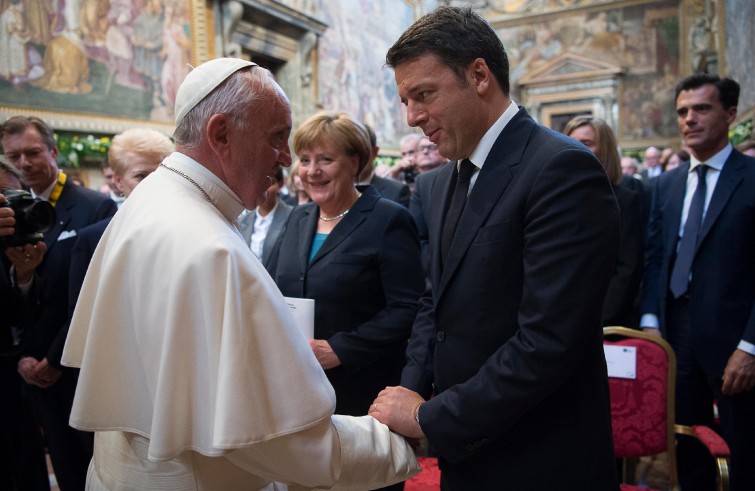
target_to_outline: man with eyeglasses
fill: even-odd
[[[412,185],[417,174],[416,163],[417,148],[422,135],[417,133],[410,133],[401,138],[400,145],[401,159],[396,162],[388,173],[388,177],[401,181],[407,184]]]
[[[416,167],[419,173],[422,174],[434,169],[448,162],[448,159],[440,154],[437,144],[431,142],[429,138],[423,137],[417,146],[415,161],[416,161]]]
[[[432,172],[448,162],[447,158],[441,155],[437,144],[431,142],[428,137],[422,137],[419,141],[416,152],[416,164],[419,174],[416,179],[410,201],[409,209],[417,225],[421,245],[423,265],[428,273],[429,259],[429,254],[428,250],[429,244],[428,230],[425,215],[429,211],[428,204],[432,183],[437,172]]]

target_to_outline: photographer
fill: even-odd
[[[17,370],[19,355],[17,351],[18,333],[24,324],[25,306],[20,291],[14,287],[10,277],[10,267],[14,266],[16,278],[32,277],[34,269],[38,266],[45,249],[44,243],[38,243],[39,260],[26,259],[24,250],[9,249],[10,254],[0,258],[0,320],[0,391],[4,399],[0,407],[0,452],[6,456],[0,466],[0,489],[49,490],[48,474],[39,425],[21,394],[23,381]],[[0,155],[0,241],[15,234],[15,211],[6,205],[7,201],[2,191],[6,189],[21,189],[20,174],[4,157]],[[14,262],[10,262],[10,256],[15,256]]]
[[[17,367],[24,379],[23,396],[32,408],[42,427],[57,480],[61,489],[83,489],[91,453],[91,435],[87,436],[69,426],[68,422],[78,374],[76,370],[59,366],[59,354],[65,341],[64,327],[68,320],[68,285],[71,250],[80,229],[115,213],[117,209],[113,201],[95,191],[76,186],[57,166],[58,149],[51,128],[38,117],[15,116],[0,124],[0,139],[5,156],[20,173],[24,183],[29,186],[32,198],[46,201],[53,206],[57,217],[53,227],[44,235],[44,245],[37,244],[6,248],[6,255],[14,265],[14,278],[19,288],[29,290],[25,293],[30,307],[30,317],[24,327],[19,346],[21,357]]]
[[[417,133],[411,133],[404,136],[400,141],[400,145],[401,159],[395,163],[388,173],[388,177],[401,181],[411,186],[413,183],[418,173],[416,161],[418,143],[421,139],[421,135]]]

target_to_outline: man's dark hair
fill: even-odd
[[[42,141],[50,151],[57,146],[54,138],[54,134],[51,128],[41,119],[33,116],[28,117],[24,116],[14,116],[5,121],[0,127],[0,140],[6,135],[14,135],[23,133],[31,126],[37,130],[41,137]]]
[[[419,19],[406,31],[401,36],[389,50],[386,56],[386,65],[393,68],[404,62],[410,61],[428,53],[436,55],[441,62],[453,70],[466,86],[467,82],[464,75],[465,69],[477,58],[483,58],[506,96],[510,93],[509,75],[509,63],[505,49],[501,41],[487,22],[469,8],[461,8],[441,6]]]
[[[737,108],[740,89],[739,84],[734,80],[727,78],[721,78],[717,75],[702,73],[697,73],[689,76],[681,80],[677,85],[675,91],[675,101],[681,92],[699,88],[705,85],[712,85],[717,88],[719,95],[719,99],[725,110],[733,107]]]

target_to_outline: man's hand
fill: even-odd
[[[406,157],[397,161],[390,169],[388,173],[388,176],[395,179],[398,179],[401,173],[408,170],[415,168],[415,162],[413,157]]]
[[[0,237],[12,235],[15,231],[15,223],[14,212],[12,208],[8,207],[0,207]],[[6,199],[4,195],[0,194],[0,203],[5,203]]]
[[[42,388],[46,388],[55,384],[62,374],[62,371],[55,367],[49,364],[47,358],[45,358],[37,364],[32,373],[35,381],[34,384]]]
[[[62,374],[62,371],[49,364],[45,357],[41,362],[32,357],[23,357],[18,364],[18,370],[24,380],[29,384],[37,386],[41,388],[47,388],[55,384]]]
[[[39,361],[33,357],[28,356],[20,359],[17,366],[18,372],[27,384],[34,384],[34,379],[33,374],[34,370],[39,363]]]
[[[314,340],[309,340],[310,346],[318,361],[323,369],[327,370],[341,365],[340,360],[329,344],[326,340]]]
[[[755,356],[749,354],[739,349],[735,349],[733,354],[730,357],[725,368],[722,380],[722,392],[727,395],[733,395],[752,390],[755,385]]]
[[[12,247],[8,247],[5,252],[14,267],[15,271],[16,280],[18,284],[24,284],[30,281],[36,268],[41,264],[46,250],[46,246],[44,242],[40,241],[35,244],[26,244],[22,246]]]
[[[387,425],[390,429],[406,437],[419,439],[425,436],[415,417],[418,407],[426,401],[417,393],[403,387],[388,387],[379,393],[368,413],[380,422]]]

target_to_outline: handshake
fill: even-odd
[[[380,392],[370,408],[368,414],[387,426],[393,431],[406,437],[416,449],[419,440],[425,436],[419,422],[419,410],[421,405],[426,402],[420,395],[415,392],[400,386],[386,388]]]

